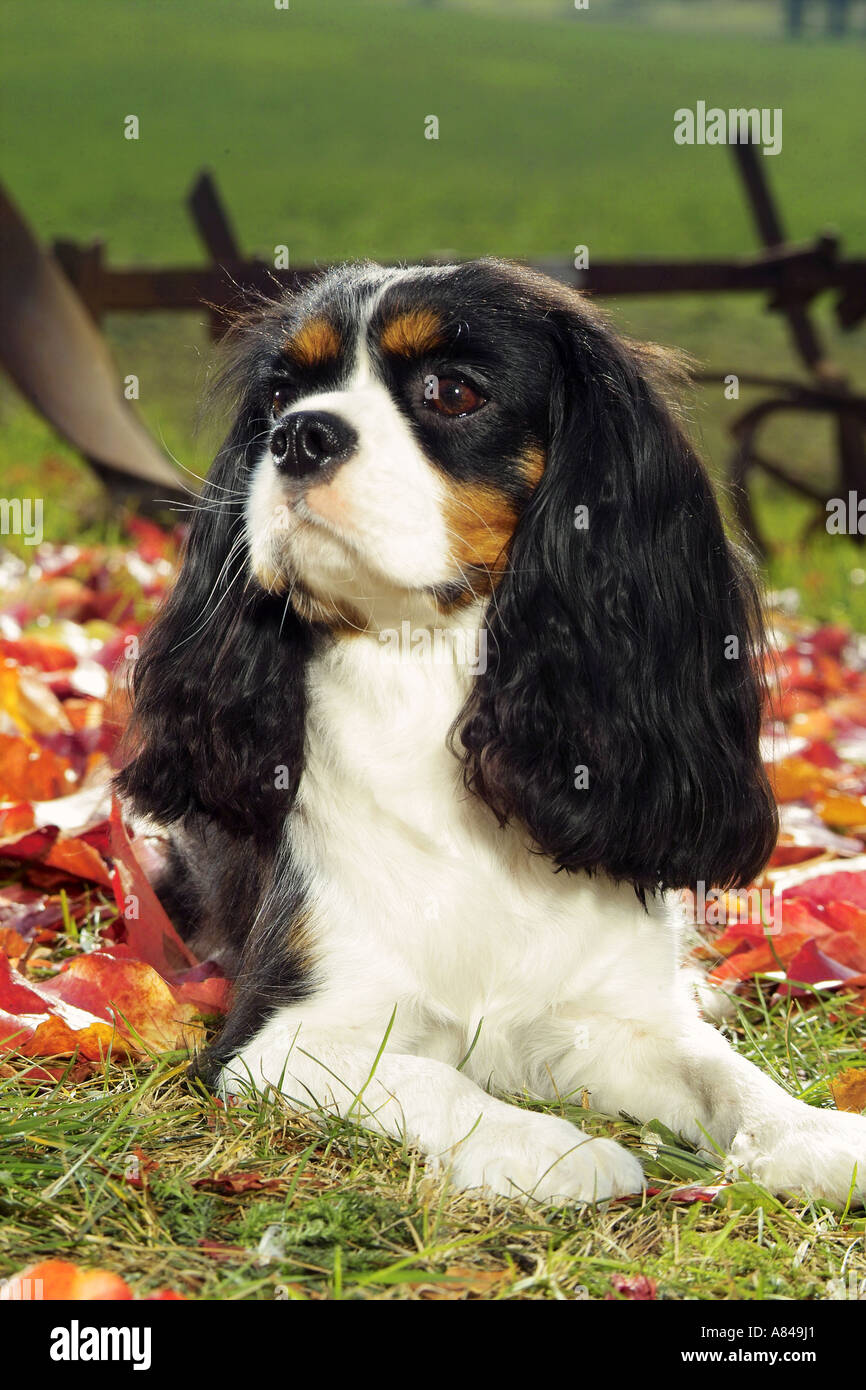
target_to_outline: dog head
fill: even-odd
[[[451,734],[469,786],[500,820],[522,822],[540,851],[564,869],[600,869],[643,889],[747,882],[764,863],[775,839],[775,807],[758,756],[760,705],[758,602],[746,565],[728,540],[706,474],[657,390],[652,354],[624,342],[582,297],[545,277],[504,262],[483,261],[456,266],[389,269],[365,265],[331,271],[301,296],[263,308],[240,334],[231,373],[239,397],[235,425],[212,470],[191,532],[181,577],[136,672],[135,753],[120,783],[138,805],[165,821],[199,812],[245,834],[277,824],[292,801],[303,763],[303,664],[315,631],[361,633],[403,614],[433,622],[440,613],[476,605],[491,653]],[[292,770],[280,789],[272,787],[275,764]]]
[[[503,573],[516,524],[544,470],[549,373],[543,360],[548,337],[541,322],[529,315],[530,289],[514,271],[492,265],[399,272],[363,270],[326,277],[279,325],[273,353],[263,373],[267,383],[260,421],[265,443],[254,462],[246,513],[250,563],[257,580],[267,591],[286,594],[298,613],[314,621],[366,626],[382,614],[428,595],[439,611],[487,595]]]

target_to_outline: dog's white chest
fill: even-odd
[[[459,1050],[480,1019],[501,1063],[504,1035],[525,1048],[525,1033],[562,1015],[567,1036],[585,996],[602,1008],[627,986],[633,958],[636,977],[645,973],[651,938],[657,962],[671,959],[658,945],[659,921],[648,919],[631,890],[579,875],[557,874],[548,861],[533,853],[519,831],[500,828],[488,810],[464,789],[459,761],[448,747],[448,732],[463,702],[466,686],[460,669],[391,659],[363,638],[312,664],[305,771],[291,833],[294,858],[310,881],[318,947],[328,980],[352,982],[354,1011],[403,1000],[430,1051]]]

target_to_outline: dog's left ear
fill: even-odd
[[[760,604],[745,560],[727,539],[707,474],[653,384],[640,352],[623,342],[588,307],[557,307],[545,320],[552,337],[550,433],[546,471],[516,530],[508,568],[488,612],[488,669],[478,677],[455,731],[465,751],[467,784],[504,820],[522,821],[541,852],[565,869],[600,869],[643,890],[748,883],[766,862],[776,838],[778,813],[758,754],[762,688]]]

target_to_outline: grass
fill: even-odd
[[[198,1299],[559,1299],[616,1297],[613,1278],[641,1274],[656,1280],[659,1299],[825,1299],[866,1281],[866,1216],[816,1203],[778,1200],[751,1182],[738,1182],[711,1204],[675,1202],[677,1187],[715,1182],[718,1169],[668,1133],[573,1106],[547,1107],[639,1151],[656,1194],[581,1211],[454,1195],[425,1173],[423,1160],[399,1144],[337,1121],[295,1114],[279,1101],[248,1102],[228,1108],[184,1079],[184,1060],[175,1055],[136,1065],[113,1062],[87,1081],[34,1088],[8,1076],[0,1082],[0,1278],[38,1259],[61,1257],[119,1272],[141,1294],[167,1286]],[[783,1016],[757,986],[739,1006],[733,1033],[738,1049],[785,1079],[805,1100],[827,1103],[826,1076],[863,1058],[858,1022],[828,998],[806,1012],[794,1007]]]
[[[181,8],[167,0],[87,0],[88,22],[61,0],[46,0],[37,19],[26,8],[8,7],[4,18],[5,182],[44,237],[105,235],[113,260],[195,260],[203,255],[181,201],[201,164],[215,168],[244,247],[269,259],[281,242],[298,262],[360,256],[411,258],[450,247],[460,254],[566,254],[579,241],[597,256],[736,253],[754,244],[748,215],[726,149],[674,146],[673,111],[702,97],[709,104],[784,108],[784,151],[765,161],[793,237],[812,236],[825,221],[838,221],[853,248],[866,245],[866,211],[851,171],[851,117],[859,108],[861,44],[817,41],[799,47],[772,35],[761,38],[603,24],[443,5],[429,7],[398,0],[293,0],[288,12],[254,0],[190,0]],[[123,139],[123,118],[132,112],[140,119],[140,139]],[[440,119],[440,139],[424,139],[424,118],[432,112]]]

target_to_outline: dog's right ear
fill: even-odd
[[[305,704],[304,678],[310,633],[283,598],[266,595],[250,577],[244,525],[244,501],[254,455],[268,429],[262,405],[249,393],[212,467],[194,513],[179,577],[144,643],[132,676],[133,714],[123,745],[129,757],[116,783],[135,810],[167,825],[188,817],[204,816],[231,833],[273,841],[296,794],[302,766]]]

